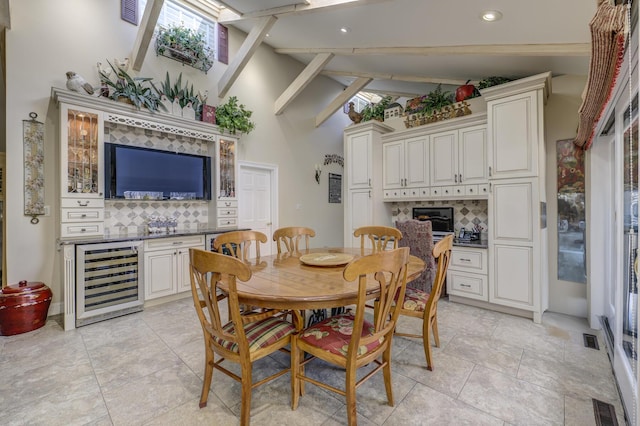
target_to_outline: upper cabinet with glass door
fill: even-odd
[[[216,195],[218,199],[236,199],[238,163],[237,162],[237,139],[230,138],[225,136],[217,138],[216,149],[218,160],[216,187]]]
[[[72,105],[61,104],[61,142],[60,146],[61,154],[61,197],[66,198],[103,198],[104,185],[103,150],[104,130],[102,112],[86,108],[78,108]]]

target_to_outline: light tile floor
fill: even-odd
[[[435,371],[426,370],[421,341],[395,337],[393,353],[393,379],[395,407],[388,407],[381,373],[359,387],[357,397],[359,425],[595,425],[591,397],[614,404],[620,425],[624,424],[622,409],[601,334],[587,327],[586,320],[550,313],[545,314],[541,326],[525,319],[441,300],[439,306],[439,324],[441,347],[434,349]],[[207,407],[198,409],[204,362],[202,333],[190,297],[145,309],[141,312],[64,332],[56,321],[50,319],[44,328],[16,336],[0,337],[0,424],[5,425],[236,425],[239,421],[239,384],[216,371]],[[290,375],[285,375],[253,391],[251,420],[254,425],[346,425],[345,405],[341,397],[309,384],[297,410],[290,410]],[[306,370],[335,385],[342,384],[344,373],[316,360]],[[277,364],[288,365],[288,355],[279,353],[254,365],[254,378],[258,380],[271,372]],[[601,351],[583,347],[583,332],[598,334]],[[400,328],[408,332],[422,330],[420,321],[401,317]]]

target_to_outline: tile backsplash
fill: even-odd
[[[151,216],[166,216],[177,219],[177,229],[194,229],[208,225],[209,210],[208,201],[155,201],[118,199],[116,200],[105,200],[105,217],[104,222],[105,234],[117,234],[146,232],[147,219]],[[144,147],[174,152],[202,155],[208,155],[208,142],[201,139],[159,131],[130,126],[125,124],[106,122],[105,127],[105,141],[116,144]]]
[[[177,220],[177,229],[194,229],[208,225],[208,201],[154,201],[132,200],[105,200],[105,233],[113,234],[134,233],[145,233],[147,221],[150,216],[168,216]]]
[[[460,200],[448,201],[422,201],[400,202],[395,202],[391,204],[392,216],[392,222],[408,220],[412,218],[412,207],[453,207],[454,211],[454,226],[456,233],[462,228],[470,230],[477,224],[485,230],[488,229],[488,200]]]

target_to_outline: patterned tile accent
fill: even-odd
[[[460,200],[456,201],[424,201],[402,202],[396,202],[392,203],[392,222],[406,220],[412,218],[412,207],[454,207],[454,227],[457,233],[462,227],[469,230],[475,225],[480,225],[484,230],[488,229],[488,200]]]
[[[178,229],[193,228],[208,224],[208,201],[192,201],[188,202],[178,201],[155,201],[121,200],[113,201],[105,200],[105,234],[121,234],[125,231],[146,232],[147,219],[151,216],[166,216],[176,218],[178,225]]]
[[[125,124],[107,122],[105,125],[105,140],[110,143],[137,146],[169,151],[189,154],[204,155],[208,153],[207,141],[187,136],[130,126]]]
[[[146,221],[151,216],[166,216],[176,218],[178,225],[178,229],[192,228],[208,224],[208,201],[191,201],[187,202],[173,201],[110,200],[105,200],[105,234],[119,234],[125,232],[146,232]],[[105,122],[105,140],[111,143],[118,144],[144,147],[175,152],[202,155],[207,155],[208,151],[207,141],[193,137],[155,130],[136,127],[121,123]]]

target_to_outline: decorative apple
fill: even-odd
[[[475,93],[476,89],[474,85],[469,83],[470,80],[466,80],[468,81],[463,85],[459,86],[456,90],[455,97],[456,102],[460,102],[469,98]]]

